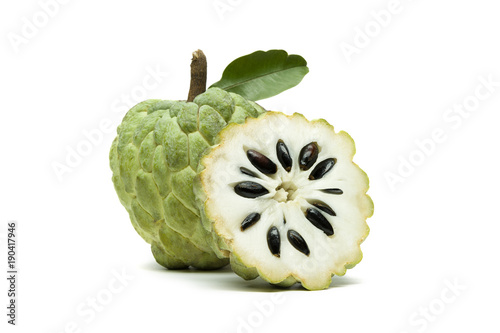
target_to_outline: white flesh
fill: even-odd
[[[367,195],[368,177],[352,160],[355,151],[354,142],[346,132],[335,133],[332,126],[322,120],[309,122],[299,114],[289,116],[275,112],[269,112],[257,119],[247,119],[245,124],[232,126],[221,132],[220,142],[203,161],[206,168],[200,175],[207,199],[205,203],[205,212],[214,223],[213,228],[226,242],[232,253],[247,267],[255,267],[263,278],[272,283],[279,283],[291,275],[309,289],[321,289],[329,286],[333,274],[342,275],[346,272],[346,265],[353,266],[362,259],[360,245],[370,231],[365,221],[373,212],[373,204]],[[334,235],[328,236],[305,218],[305,210],[313,206],[308,201],[321,200],[335,211],[336,217],[320,211],[333,227]],[[265,155],[277,165],[279,171],[272,175],[266,175],[258,171],[248,159],[246,153],[249,148]],[[316,142],[320,148],[317,162],[307,171],[300,171],[298,160],[300,149],[312,142]],[[270,193],[254,199],[246,198],[235,193],[234,186],[242,181],[252,181],[263,185]],[[292,171],[286,172],[279,162],[276,151],[276,143],[281,139],[286,145],[293,160]],[[308,180],[309,175],[316,165],[327,158],[336,158],[336,164],[322,179]],[[305,239],[310,251],[308,256],[294,248],[287,239],[287,232],[290,228],[296,231]],[[280,258],[270,252],[267,241],[268,229],[273,226],[277,227],[281,237]],[[240,230],[242,221],[250,214],[256,212],[262,215],[260,220],[245,231]],[[343,190],[342,195],[328,194],[320,190],[337,187]],[[298,189],[290,194],[279,188],[284,182]],[[258,178],[243,174],[239,167],[244,167],[257,174]]]

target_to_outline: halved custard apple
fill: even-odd
[[[353,268],[362,258],[360,245],[370,232],[365,220],[373,214],[373,202],[366,193],[369,187],[368,176],[352,161],[355,150],[354,142],[346,132],[334,132],[333,127],[324,120],[309,121],[299,114],[288,115],[269,111],[256,118],[247,118],[244,124],[230,124],[220,132],[217,142],[201,160],[199,174],[195,186],[195,192],[200,204],[203,226],[214,235],[214,251],[220,257],[229,257],[233,271],[247,280],[259,276],[270,283],[286,286],[299,282],[308,290],[326,289],[330,285],[332,276],[345,274],[347,268]]]

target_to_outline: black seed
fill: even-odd
[[[314,226],[323,231],[326,235],[330,236],[334,234],[334,232],[333,228],[326,218],[316,209],[314,208],[308,208],[306,212],[306,217]]]
[[[262,154],[254,150],[248,150],[247,152],[247,156],[249,160],[252,164],[254,166],[260,171],[265,174],[273,174],[277,172],[277,168],[276,164],[269,159],[269,158]]]
[[[343,191],[341,189],[335,188],[332,188],[328,189],[324,189],[322,190],[324,193],[340,195],[341,194],[343,194]]]
[[[247,198],[256,198],[263,195],[268,194],[269,192],[266,188],[259,184],[254,182],[249,181],[245,181],[245,182],[238,183],[234,188],[235,192],[236,193],[241,196]]]
[[[273,255],[279,258],[280,256],[280,235],[278,229],[275,227],[271,227],[273,228],[270,228],[267,234],[267,240],[270,251]]]
[[[241,231],[243,231],[254,225],[254,224],[260,220],[261,215],[258,213],[251,213],[245,218],[241,224]]]
[[[314,180],[322,178],[322,177],[332,169],[336,162],[336,158],[329,158],[317,164],[316,166],[311,173],[309,177],[310,180]]]
[[[287,234],[287,237],[289,241],[293,247],[307,256],[309,256],[310,252],[310,251],[306,242],[300,234],[294,230],[289,230]]]
[[[288,148],[282,140],[277,141],[276,150],[278,159],[282,166],[287,172],[291,171],[292,163],[292,159],[289,152]]]
[[[335,210],[334,212],[333,209],[325,203],[320,201],[317,201],[312,205],[319,209],[328,214],[332,216],[336,216]]]
[[[258,177],[255,173],[248,169],[244,167],[240,167],[240,171],[244,174],[254,177],[258,178]]]
[[[305,171],[309,169],[313,166],[316,161],[318,157],[319,152],[319,148],[317,144],[315,142],[311,142],[302,148],[299,154],[299,165],[301,170]]]

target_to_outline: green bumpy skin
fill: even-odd
[[[183,269],[190,266],[200,269],[216,269],[228,264],[229,260],[221,254],[216,254],[213,249],[217,249],[217,240],[203,226],[193,190],[193,180],[197,175],[199,161],[214,143],[218,133],[230,123],[243,123],[247,117],[257,117],[266,111],[260,106],[236,94],[227,92],[218,88],[210,88],[204,93],[197,96],[193,102],[158,100],[147,100],[138,104],[128,111],[118,129],[110,151],[110,165],[113,173],[112,180],[120,201],[129,214],[133,226],[140,236],[148,243],[157,262],[168,269]]]

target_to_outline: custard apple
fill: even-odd
[[[214,269],[228,264],[228,259],[214,252],[214,238],[209,230],[204,229],[200,221],[200,214],[193,191],[193,180],[197,174],[199,160],[207,149],[214,144],[217,134],[230,123],[243,123],[246,117],[257,117],[266,111],[258,105],[236,94],[227,92],[218,88],[211,88],[195,98],[193,102],[161,100],[147,100],[136,105],[127,113],[117,130],[117,136],[113,142],[110,153],[110,164],[113,174],[112,179],[120,201],[129,214],[132,224],[141,237],[151,245],[152,253],[159,264],[171,269],[186,268],[192,266],[201,269]]]
[[[195,180],[195,191],[205,231],[213,236],[212,248],[219,258],[229,258],[233,270],[244,279],[253,279],[259,276],[270,283],[285,286],[299,282],[307,289],[314,290],[327,288],[330,284],[332,275],[344,275],[347,269],[355,266],[362,258],[360,245],[370,232],[365,220],[373,214],[373,202],[366,193],[369,187],[368,176],[352,161],[355,150],[354,142],[346,132],[337,132],[324,120],[309,121],[300,114],[288,116],[278,112],[269,111],[256,118],[249,118],[242,124],[230,124],[219,133],[215,143],[200,162],[199,173]]]

